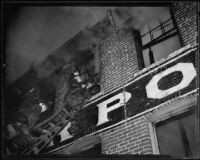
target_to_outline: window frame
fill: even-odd
[[[151,137],[152,142],[153,154],[160,154],[159,150],[158,141],[156,133],[156,127],[155,127],[158,122],[161,122],[182,114],[188,112],[197,108],[197,94],[193,95],[195,96],[191,95],[193,96],[190,95],[182,99],[175,101],[170,104],[166,106],[166,105],[162,107],[159,109],[153,110],[149,117],[147,118],[149,121],[149,126]]]
[[[133,30],[134,34],[134,36],[136,44],[136,48],[138,60],[138,65],[140,70],[143,70],[141,69],[146,68],[145,65],[144,60],[143,53],[142,51],[144,50],[142,42],[142,37],[139,31]],[[158,44],[177,35],[180,43],[180,46],[183,47],[184,45],[183,39],[182,37],[178,26],[172,9],[172,4],[169,4],[165,6],[170,8],[169,9],[169,10],[171,17],[172,22],[176,31],[176,34],[167,38],[164,40],[158,43],[156,44]],[[152,64],[150,61],[150,65],[156,63],[156,62],[155,60]],[[148,44],[151,42],[146,43]],[[154,44],[155,45],[150,45],[152,46],[156,45]],[[143,45],[146,46],[146,45],[147,44]],[[150,58],[150,55],[149,56]]]

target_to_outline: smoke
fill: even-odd
[[[120,7],[115,10],[115,19],[118,26],[129,27],[133,28],[137,30],[142,30],[144,25],[154,20],[159,19],[165,19],[165,16],[168,15],[169,9],[168,11],[168,7]]]
[[[6,80],[10,83],[18,78],[27,71],[32,63],[35,67],[42,62],[46,57],[81,30],[85,28],[94,24],[106,16],[106,10],[109,8],[103,7],[24,7],[20,12],[18,17],[16,17],[16,21],[15,25],[11,26],[6,38],[7,38],[6,53]]]
[[[59,47],[65,42],[71,38],[81,30],[83,30],[87,27],[93,25],[102,19],[107,15],[107,9],[115,10],[113,16],[118,26],[125,26],[132,27],[136,29],[140,30],[144,24],[151,20],[160,16],[164,16],[166,11],[166,7],[119,7],[115,9],[117,7],[25,7],[20,10],[19,16],[16,17],[16,21],[15,25],[11,26],[7,35],[6,52],[6,81],[11,83],[18,78],[28,70],[32,63],[36,68],[45,60],[45,58]],[[41,74],[45,74],[46,71],[41,70]]]

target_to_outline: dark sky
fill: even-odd
[[[59,47],[66,41],[73,37],[77,33],[85,28],[94,24],[106,16],[107,7],[64,7],[33,7],[15,8],[11,8],[12,12],[12,17],[8,16],[10,24],[6,25],[7,30],[6,39],[6,58],[7,62],[6,71],[6,77],[8,82],[11,82],[15,80],[19,77],[28,69],[31,64],[37,65],[47,57],[47,55],[51,53]]]
[[[69,7],[65,6],[37,7],[21,7],[21,8],[12,6],[12,8],[6,8],[7,15],[4,14],[6,22],[8,22],[5,29],[7,30],[6,35],[6,81],[10,83],[18,78],[27,71],[31,64],[35,66],[42,62],[46,57],[81,30],[83,30],[87,27],[93,25],[102,19],[107,15],[107,9],[111,9],[113,10],[117,7]],[[161,7],[134,7],[123,7],[122,9],[126,20],[126,16],[133,16],[135,20],[132,27],[137,29],[141,29],[143,23],[148,21],[150,19],[157,17],[165,13],[165,8]],[[120,21],[118,23],[120,26]]]

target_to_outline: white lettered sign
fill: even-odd
[[[171,94],[188,86],[193,79],[196,75],[196,71],[192,63],[178,63],[178,64],[172,67],[171,67],[164,71],[154,76],[147,85],[146,87],[147,97],[150,98],[156,99],[160,99],[167,96]],[[177,72],[175,71],[179,71],[182,73],[183,77],[180,83],[175,86],[170,88],[166,90],[160,90],[158,87],[158,83],[160,79],[170,74],[170,73]]]
[[[124,106],[124,102],[126,103],[131,98],[131,94],[127,92],[123,93],[124,92],[120,93],[97,105],[98,109],[98,121],[97,126],[107,122],[109,121],[108,117],[108,113],[111,111],[112,111],[122,106],[123,104]],[[112,101],[117,101],[115,100],[119,100],[118,103],[115,104],[109,107],[107,107],[108,104],[114,102]]]

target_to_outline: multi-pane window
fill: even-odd
[[[155,62],[163,58],[166,58],[169,54],[178,49],[181,48],[180,38],[178,32],[178,30],[176,26],[172,16],[169,9],[168,8],[168,12],[167,12],[158,18],[157,19],[153,19],[148,23],[140,30],[142,50],[142,54],[144,65],[143,67],[146,67]]]

